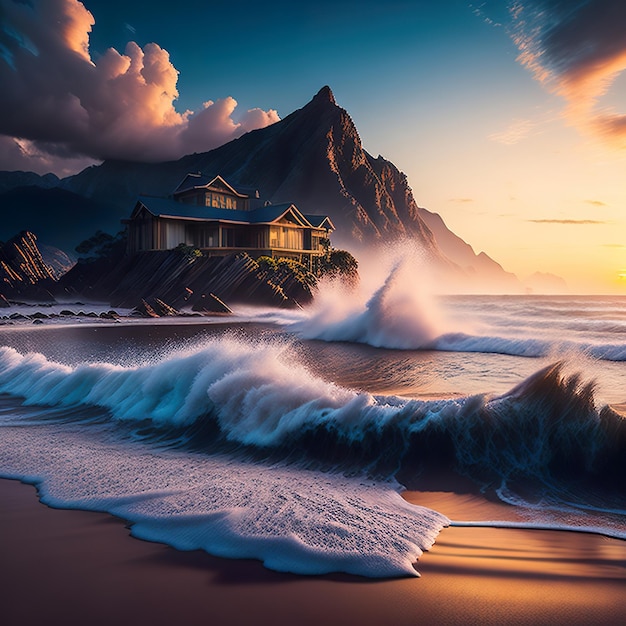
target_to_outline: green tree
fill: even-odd
[[[75,247],[75,251],[84,259],[93,259],[108,256],[120,247],[125,246],[126,240],[126,231],[120,231],[114,236],[108,233],[98,230],[95,234],[83,241]]]
[[[320,269],[319,273],[321,277],[338,278],[347,282],[352,285],[357,284],[359,279],[358,270],[358,262],[352,254],[344,250],[329,248],[328,253],[320,260]]]

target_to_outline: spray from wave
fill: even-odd
[[[491,298],[487,303],[481,302],[479,307],[451,314],[444,298],[435,295],[435,290],[426,278],[429,274],[420,258],[402,249],[389,266],[388,259],[377,257],[380,265],[371,271],[366,267],[362,272],[369,277],[357,290],[349,293],[340,285],[323,283],[313,304],[290,320],[285,318],[278,321],[302,338],[336,342],[355,342],[383,348],[413,350],[426,350],[500,354],[535,358],[576,353],[603,360],[626,361],[626,344],[621,340],[626,327],[618,311],[609,311],[610,320],[585,319],[580,323],[580,311],[576,311],[577,319],[565,309],[552,310],[553,320],[545,314],[555,307],[549,302],[537,312],[529,309],[526,300],[522,309],[513,297]]]
[[[346,295],[345,290],[336,284],[324,285],[307,319],[295,322],[290,328],[303,338],[364,343],[377,347],[408,349],[419,349],[428,346],[441,331],[441,315],[424,285],[420,283],[422,262],[411,256],[402,256],[394,260],[382,283],[368,297],[368,287],[362,287],[360,291]]]

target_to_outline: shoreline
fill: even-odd
[[[449,527],[442,531],[432,549],[421,557],[417,565],[421,578],[374,580],[340,574],[314,577],[299,576],[270,571],[257,561],[220,559],[201,552],[180,552],[166,546],[132,538],[124,521],[104,513],[54,509],[39,503],[34,486],[0,478],[0,582],[3,622],[9,626],[45,623],[84,624],[181,623],[190,625],[212,623],[227,624],[344,624],[352,621],[363,625],[388,624],[559,624],[620,623],[626,619],[626,542],[598,536],[560,531]],[[475,516],[481,511],[488,518],[499,505],[481,501],[471,494],[435,492],[404,492],[407,500],[437,509],[454,519],[460,510]]]

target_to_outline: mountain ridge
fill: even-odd
[[[209,152],[188,155],[176,161],[157,163],[141,163],[108,161],[61,180],[53,187],[54,179],[49,176],[38,186],[37,194],[43,199],[60,190],[84,200],[92,230],[119,230],[120,220],[129,216],[138,194],[167,196],[188,172],[197,171],[221,175],[232,184],[258,188],[262,198],[275,203],[293,201],[304,213],[323,213],[329,215],[337,227],[332,240],[347,248],[363,245],[396,243],[400,240],[408,240],[420,248],[426,257],[445,270],[472,279],[488,265],[475,254],[470,260],[474,271],[468,271],[467,255],[446,254],[444,239],[449,236],[440,227],[439,240],[427,223],[428,217],[417,205],[406,176],[391,162],[380,156],[375,158],[364,149],[357,129],[348,112],[337,104],[331,89],[325,85],[307,104],[273,125],[250,132]],[[67,212],[66,234],[86,216],[78,206]],[[40,232],[40,240],[48,244],[59,245]],[[27,179],[32,185],[37,179],[21,176],[22,185]],[[490,268],[497,273],[499,265],[493,261]],[[0,206],[4,207],[5,193],[0,194]],[[81,232],[76,244],[86,236]],[[0,238],[10,234],[1,232]]]

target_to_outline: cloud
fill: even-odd
[[[487,137],[493,141],[506,145],[512,145],[517,143],[526,138],[534,127],[533,121],[527,120],[514,120],[505,130],[491,134]]]
[[[47,153],[59,160],[64,152],[66,156],[149,161],[176,159],[190,152],[210,150],[253,129],[266,126],[279,120],[277,112],[253,109],[235,118],[236,100],[231,97],[206,102],[200,111],[177,111],[174,104],[178,96],[177,84],[179,71],[171,63],[168,52],[153,42],[142,47],[130,41],[122,54],[111,47],[95,61],[90,57],[89,34],[96,20],[79,0],[34,0],[30,3],[13,0],[0,0],[0,135],[26,142],[41,156]],[[0,169],[15,169],[20,159],[10,160],[11,153],[26,158],[30,152],[24,149],[24,143],[14,143],[12,148],[4,141],[5,152],[1,154]]]
[[[521,141],[527,137],[535,127],[537,125],[532,120],[526,119],[514,119],[506,129],[489,135],[488,138],[492,141],[506,145],[512,145]]]
[[[70,175],[99,162],[91,158],[80,155],[55,154],[52,146],[47,150],[39,148],[35,142],[0,135],[0,170],[4,169],[32,171],[39,174],[53,172],[62,177]]]
[[[626,68],[626,38],[623,33],[626,22],[626,3],[619,0],[518,0],[509,3],[512,37],[519,50],[518,61],[531,70],[536,78],[551,91],[566,99],[565,117],[582,132],[591,132],[615,143],[621,147],[626,147],[626,114],[600,106],[600,101],[607,93],[617,78]]]
[[[531,219],[527,222],[542,224],[553,224],[576,225],[593,225],[606,224],[610,222],[598,220],[583,219],[579,220],[571,219]]]
[[[451,198],[447,201],[451,202],[458,203],[470,203],[474,202],[474,198]]]
[[[594,200],[588,199],[589,200],[585,200],[585,203],[595,206],[599,207],[603,207],[608,206],[606,203],[598,200]]]

